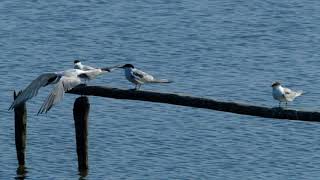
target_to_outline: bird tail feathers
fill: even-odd
[[[300,90],[296,92],[296,97],[303,95],[301,94],[306,94],[301,90]]]
[[[173,81],[165,79],[156,79],[151,82],[152,83],[172,83]]]

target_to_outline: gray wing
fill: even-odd
[[[38,114],[47,113],[54,105],[58,103],[63,99],[65,91],[67,91],[80,84],[81,82],[79,78],[71,77],[62,77],[58,83],[55,86],[44,102],[40,108],[38,112]]]
[[[154,77],[142,71],[137,69],[133,69],[131,74],[137,81],[144,82],[150,82],[154,80]]]
[[[9,108],[9,110],[13,109],[19,105],[19,104],[23,103],[37,95],[40,88],[45,86],[51,83],[60,77],[55,73],[44,73],[39,76],[28,85],[18,96],[14,101]]]
[[[90,67],[92,66],[83,65],[82,71],[83,69],[84,71],[96,69],[97,68]]]
[[[288,101],[292,101],[297,97],[301,95],[302,95],[303,91],[295,91],[291,90],[288,88],[284,88],[284,93],[285,93],[284,95],[287,100]]]
[[[292,92],[292,90],[288,88],[283,88],[285,94],[291,94]]]

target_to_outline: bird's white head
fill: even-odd
[[[276,82],[278,81],[274,82],[271,86],[273,88],[279,87],[281,85],[280,82]]]

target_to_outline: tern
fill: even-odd
[[[83,65],[80,60],[74,60],[74,69],[78,69],[86,71],[89,70],[99,69],[97,68],[95,68],[87,65]],[[108,67],[108,69],[110,72],[114,70],[115,69],[119,68],[119,67],[123,65],[116,65],[114,66]]]
[[[300,91],[294,91],[288,88],[281,86],[282,85],[278,82],[274,82],[271,87],[272,87],[273,90],[272,93],[274,99],[279,101],[279,107],[281,106],[281,102],[285,102],[285,103],[287,107],[287,103],[292,101],[297,97],[303,94],[303,91],[299,90]]]
[[[74,60],[74,69],[77,69],[84,70],[84,71],[96,69],[96,68],[86,65],[83,65],[80,60]]]
[[[11,110],[23,103],[27,101],[37,95],[40,88],[46,86],[50,84],[54,84],[54,86],[50,93],[40,108],[37,114],[46,113],[56,104],[60,102],[63,98],[65,92],[71,89],[80,84],[81,84],[82,80],[86,80],[84,81],[95,79],[99,75],[103,74],[110,71],[108,68],[99,68],[86,71],[75,69],[71,69],[59,72],[49,73],[44,73],[40,75],[27,86],[18,96],[14,101],[8,109]]]
[[[118,67],[124,69],[126,79],[132,83],[135,84],[135,88],[133,89],[137,90],[140,89],[141,85],[147,83],[171,83],[172,81],[165,79],[156,79],[151,75],[140,70],[135,68],[132,64],[125,64],[125,65]]]

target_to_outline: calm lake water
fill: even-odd
[[[13,112],[7,110],[12,100],[13,90],[18,90],[23,88],[41,73],[64,70],[73,67],[73,59],[80,58],[86,64],[94,66],[107,66],[124,63],[130,63],[158,77],[173,80],[173,84],[158,84],[141,86],[146,90],[180,93],[226,101],[242,102],[269,107],[278,105],[272,98],[270,84],[278,79],[285,85],[294,89],[302,89],[307,93],[290,104],[290,108],[319,111],[320,101],[319,67],[320,63],[320,1],[278,0],[259,1],[231,0],[170,1],[166,0],[142,1],[94,0],[86,1],[68,0],[44,1],[29,1],[5,0],[0,2],[0,88],[1,96],[0,113],[0,179],[12,179],[16,177],[17,162],[15,153]],[[91,109],[89,117],[89,173],[86,179],[253,179],[318,179],[320,175],[320,146],[319,142],[320,124],[307,122],[267,119],[221,112],[153,103],[90,97]],[[76,95],[66,94],[64,100],[45,115],[35,115],[51,88],[41,89],[38,96],[28,102],[27,153],[26,163],[27,169],[26,179],[78,179],[74,126],[72,114],[73,104]],[[123,88],[133,88],[131,84],[125,80],[122,70],[118,70],[88,83]]]

